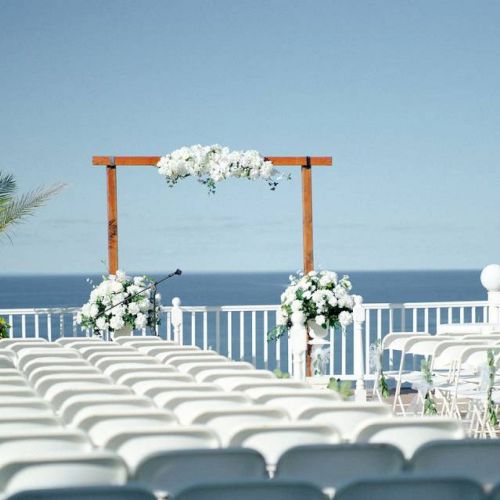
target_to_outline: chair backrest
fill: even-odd
[[[152,364],[141,362],[128,362],[124,363],[119,363],[115,365],[110,366],[104,370],[104,374],[110,377],[116,381],[122,377],[122,376],[135,371],[139,371],[148,370],[151,372],[155,372],[155,371],[159,374],[164,374],[175,373],[175,369],[172,367],[161,365]]]
[[[116,455],[100,451],[56,455],[52,454],[41,454],[36,457],[17,459],[4,463],[0,470],[0,491],[7,495],[22,491],[29,487],[35,489],[66,487],[117,485],[125,484],[127,477],[127,470],[123,461]]]
[[[320,424],[330,424],[335,426],[340,432],[344,439],[351,440],[360,425],[369,420],[376,418],[392,417],[392,410],[389,405],[380,403],[332,402],[322,405],[317,405],[303,409],[297,416],[297,420],[307,421]]]
[[[264,389],[307,389],[312,387],[304,382],[292,379],[281,379],[275,378],[273,379],[259,379],[251,381],[242,382],[233,386],[232,389],[237,391],[246,392],[251,389],[257,388]],[[246,375],[240,374],[244,377]]]
[[[174,352],[168,355],[162,356],[162,362],[168,364],[168,365],[179,366],[185,363],[200,362],[204,362],[208,363],[213,362],[222,362],[230,360],[226,357],[218,354],[214,351],[190,351],[186,352]]]
[[[92,342],[103,342],[102,338],[98,336],[94,336],[96,337],[83,337],[85,338],[79,337],[81,338],[75,337],[62,337],[58,338],[55,342],[63,346],[67,346],[70,347],[70,346],[84,342],[86,342],[90,344]]]
[[[336,490],[343,485],[361,478],[368,478],[385,477],[400,474],[405,466],[405,460],[400,450],[394,446],[383,444],[337,444],[335,445],[322,445],[298,446],[285,452],[277,464],[276,478],[288,480],[294,479],[310,482],[323,489]]]
[[[261,479],[267,479],[266,465],[262,456],[254,450],[246,449],[209,449],[179,450],[158,453],[143,461],[137,468],[133,477],[134,481],[143,484],[147,484],[151,489],[169,492],[169,496],[175,496],[179,491],[192,486],[209,482],[229,481]]]
[[[120,430],[111,428],[107,438],[100,443],[107,449],[115,452],[123,458],[132,473],[144,461],[159,453],[184,449],[219,448],[220,442],[216,434],[204,426],[182,426],[152,425],[148,427],[137,427],[129,426]]]
[[[74,396],[98,394],[120,395],[127,394],[132,394],[131,390],[124,386],[88,383],[84,382],[82,383],[66,383],[58,384],[50,389],[44,396],[57,410],[64,404],[64,402],[68,399]]]
[[[88,451],[92,451],[92,445],[83,433],[78,431],[54,427],[39,429],[29,427],[24,431],[0,432],[0,456],[3,463],[13,458],[25,457],[30,458],[34,456],[34,450],[36,450],[36,455],[50,453]]]
[[[157,357],[160,357],[174,353],[191,353],[198,352],[202,349],[196,346],[169,345],[163,346],[165,345],[161,344],[157,347],[153,346],[136,347],[139,351],[145,354]]]
[[[322,491],[314,486],[306,483],[273,481],[257,481],[248,483],[230,482],[218,484],[210,484],[191,487],[179,493],[173,500],[265,500],[325,500],[326,498]]]
[[[23,373],[28,377],[39,368],[46,367],[85,367],[90,366],[88,362],[81,358],[71,358],[49,357],[42,357],[44,358],[33,359],[23,367]]]
[[[461,338],[459,339],[449,339],[437,344],[434,350],[432,360],[432,365],[431,369],[446,368],[458,361],[463,351],[467,347],[480,345],[475,339],[467,339]]]
[[[12,495],[8,500],[156,500],[156,496],[151,492],[135,486],[103,486],[99,487],[63,488],[56,489],[34,490],[26,491]]]
[[[181,391],[184,393],[190,392],[195,393],[220,391],[219,387],[213,384],[197,383],[193,381],[175,380],[161,380],[155,381],[151,380],[135,383],[131,388],[137,393],[154,399],[156,405],[163,407],[168,406],[168,402],[176,395],[177,391]]]
[[[408,460],[419,447],[426,443],[437,440],[450,439],[462,439],[466,436],[461,422],[457,420],[438,417],[395,417],[397,418],[375,420],[369,421],[361,425],[353,439],[357,442],[384,443],[391,444],[399,448]]]
[[[450,334],[459,334],[463,335],[468,334],[480,334],[482,328],[488,325],[488,323],[445,323],[436,326],[436,331],[437,335]]]
[[[8,338],[4,339],[0,339],[0,348],[5,349],[3,348],[7,348],[11,345],[20,342],[22,342],[26,344],[31,342],[36,343],[43,343],[43,342],[47,343],[49,342],[45,339],[41,338],[28,338],[24,339],[16,338]]]
[[[15,366],[15,364],[12,358],[7,356],[8,355],[0,354],[0,369],[9,368],[14,368]]]
[[[142,370],[136,371],[122,375],[116,379],[116,384],[124,384],[128,386],[132,386],[139,382],[148,381],[178,381],[193,382],[194,378],[187,374],[184,374],[172,372],[164,372],[152,371],[148,369],[144,369]]]
[[[81,412],[86,411],[87,407],[95,409],[102,408],[114,408],[120,411],[126,407],[153,408],[152,400],[135,395],[98,395],[96,396],[76,396],[64,404],[60,409],[59,414],[64,422],[68,424]]]
[[[416,337],[420,338],[423,336],[430,336],[430,334],[426,332],[393,332],[386,334],[382,341],[382,349],[399,350],[403,350],[407,340]]]
[[[122,336],[118,337],[113,341],[119,344],[126,345],[132,343],[143,343],[155,342],[161,345],[165,344],[166,345],[175,345],[173,342],[165,340],[157,336],[150,335],[138,336],[131,335],[129,336]]]
[[[191,393],[179,391],[172,393],[172,398],[163,406],[172,410],[176,415],[181,423],[187,424],[193,421],[197,416],[206,411],[214,408],[223,409],[239,407],[251,404],[251,400],[242,393],[227,393],[222,391],[216,392],[205,392]],[[160,395],[155,398],[155,403],[158,398]]]
[[[275,466],[282,455],[289,449],[299,445],[308,444],[338,444],[341,440],[341,436],[332,426],[304,423],[277,423],[275,424],[268,423],[258,426],[257,425],[244,427],[237,431],[229,440],[228,446],[251,448],[262,454],[271,468]]]
[[[282,408],[275,408],[252,405],[244,405],[236,408],[216,409],[208,410],[197,415],[192,421],[193,424],[206,425],[210,428],[216,431],[221,440],[223,446],[227,446],[231,438],[237,430],[248,426],[257,425],[262,425],[269,423],[289,422],[289,417],[286,411]]]
[[[483,492],[480,485],[471,480],[455,478],[426,477],[401,477],[395,478],[362,480],[341,488],[335,495],[335,500],[376,500],[415,500],[419,499],[432,500],[485,500],[486,496]]]
[[[244,370],[243,374],[240,370],[219,370],[215,369],[205,371],[201,377],[200,375],[197,379],[201,382],[215,383],[226,390],[233,390],[234,387],[242,383],[263,380],[277,380],[273,373],[267,370]]]
[[[417,474],[434,475],[443,475],[470,478],[475,480],[486,486],[492,486],[498,482],[499,474],[500,441],[493,439],[489,440],[470,439],[457,441],[437,441],[428,443],[417,449],[409,464],[412,471]]]

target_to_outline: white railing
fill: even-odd
[[[286,337],[274,342],[267,342],[267,332],[276,325],[277,305],[208,307],[196,306],[164,307],[160,316],[161,322],[156,332],[163,338],[178,341],[183,344],[194,344],[206,349],[214,349],[232,359],[250,361],[260,368],[291,370],[292,365],[291,354]],[[325,374],[346,379],[355,380],[353,327],[362,328],[362,347],[363,353],[362,360],[365,378],[370,379],[369,346],[391,331],[427,331],[434,334],[437,325],[450,322],[459,323],[488,322],[488,301],[483,301],[455,302],[403,303],[399,304],[381,303],[364,304],[364,320],[350,327],[344,336],[340,331],[330,332],[331,348],[327,354],[328,360]],[[62,336],[85,336],[89,334],[76,324],[77,308],[34,308],[30,309],[0,309],[0,314],[11,326],[10,337],[42,337],[53,341]],[[389,366],[395,363],[390,352],[384,364]],[[148,333],[145,329],[142,334]]]

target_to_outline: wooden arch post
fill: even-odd
[[[155,167],[160,159],[160,156],[93,156],[92,161],[93,166],[106,166],[107,190],[108,249],[108,266],[110,274],[115,274],[119,266],[118,253],[118,213],[117,190],[117,167]],[[295,157],[269,156],[264,159],[272,162],[275,167],[300,167],[302,180],[303,244],[303,264],[304,274],[314,269],[313,230],[312,185],[312,167],[325,167],[332,166],[333,162],[332,157],[319,157],[307,156]],[[308,350],[307,361],[307,374],[311,375],[310,354]]]

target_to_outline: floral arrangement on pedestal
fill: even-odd
[[[238,151],[233,151],[219,145],[206,146],[198,145],[183,147],[161,158],[157,164],[159,174],[165,177],[168,183],[172,187],[181,179],[191,176],[197,177],[200,182],[208,187],[210,193],[215,193],[216,183],[231,177],[244,178],[251,180],[262,179],[267,181],[272,191],[276,189],[279,180],[278,173],[271,162],[266,160],[256,150]]]
[[[277,321],[277,326],[268,333],[268,340],[276,340],[286,333],[294,326],[300,326],[308,329],[315,337],[320,338],[326,336],[329,328],[335,328],[339,327],[344,331],[353,319],[352,314],[354,303],[354,298],[350,293],[352,286],[349,277],[345,275],[339,279],[336,273],[328,271],[312,271],[306,274],[301,273],[289,276],[290,284],[281,297],[281,305]]]
[[[152,327],[159,323],[159,318],[161,295],[153,292],[153,281],[145,276],[130,277],[121,271],[117,271],[115,275],[103,276],[103,281],[91,290],[89,302],[83,305],[81,310],[77,315],[77,323],[84,328],[92,330],[96,334],[111,333],[115,336],[122,334],[130,334],[131,330]]]

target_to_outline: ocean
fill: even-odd
[[[480,270],[453,270],[449,271],[367,271],[345,272],[351,277],[353,292],[363,296],[365,303],[380,302],[399,302],[482,300],[486,299],[486,292],[479,281]],[[287,285],[289,273],[283,272],[212,273],[191,273],[187,271],[180,276],[176,276],[160,285],[159,289],[163,297],[162,304],[169,305],[174,296],[180,297],[183,304],[192,306],[201,305],[262,305],[279,303],[280,295]],[[0,276],[0,309],[40,307],[66,307],[79,306],[87,300],[92,287],[87,281],[87,277],[96,283],[100,282],[100,276],[68,275],[47,275],[43,276]],[[159,273],[153,273],[148,275],[159,280],[163,275]]]

